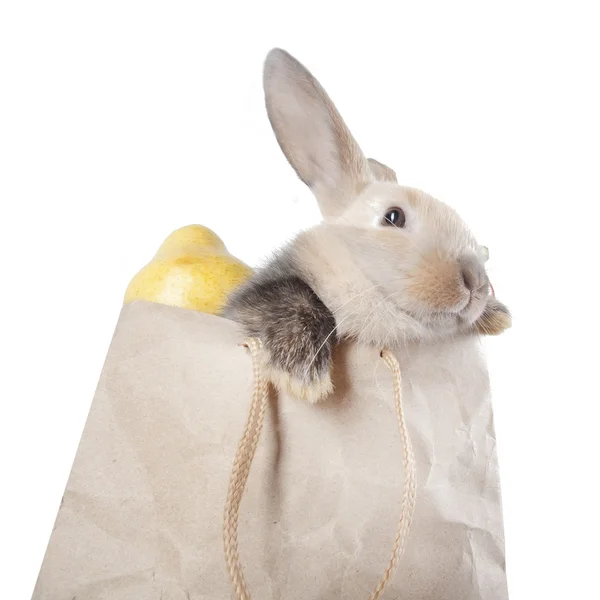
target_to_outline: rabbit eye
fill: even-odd
[[[400,228],[404,227],[406,222],[406,218],[405,214],[403,210],[399,208],[393,208],[389,209],[385,216],[382,224],[386,226],[392,226]]]

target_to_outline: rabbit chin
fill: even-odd
[[[431,307],[421,303],[410,307],[401,306],[393,302],[381,302],[374,304],[375,309],[344,314],[344,310],[339,311],[338,330],[340,337],[352,338],[370,345],[385,345],[392,346],[409,342],[432,342],[462,334],[473,332],[477,321],[483,315],[486,305],[486,298],[473,298],[466,305],[454,307],[447,310],[432,309]]]
[[[473,331],[475,324],[484,313],[489,296],[486,289],[477,291],[466,297],[464,301],[455,306],[442,309],[432,307],[426,303],[420,301],[409,307],[398,305],[390,309],[390,312],[397,311],[403,315],[394,320],[395,326],[389,323],[395,331],[399,338],[417,340],[433,340],[454,335]],[[413,322],[408,321],[405,316],[410,318]]]

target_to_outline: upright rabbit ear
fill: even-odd
[[[270,51],[265,61],[263,77],[267,113],[278,142],[287,159],[301,180],[310,187],[317,199],[324,217],[339,215],[368,182],[375,178],[364,155],[329,97],[319,83],[304,66],[284,50],[276,48]]]
[[[374,177],[377,181],[386,182],[390,182],[397,183],[397,179],[396,174],[391,168],[375,160],[376,159],[369,158],[368,161],[371,171]]]

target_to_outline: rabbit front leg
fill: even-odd
[[[333,390],[331,375],[333,349],[336,342],[336,323],[333,315],[308,284],[295,274],[274,279],[262,280],[258,278],[242,286],[230,299],[223,315],[239,322],[247,335],[261,339],[265,358],[264,364],[268,380],[278,389],[312,403],[318,402],[328,396]]]

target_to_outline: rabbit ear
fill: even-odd
[[[268,53],[264,66],[263,81],[268,116],[280,147],[301,180],[310,187],[317,198],[323,217],[339,215],[368,182],[374,179],[366,159],[325,90],[303,65],[285,51],[275,48]]]
[[[373,175],[377,181],[386,182],[390,182],[397,183],[396,173],[389,167],[381,163],[374,159],[370,158],[369,157],[368,161],[371,171]]]

